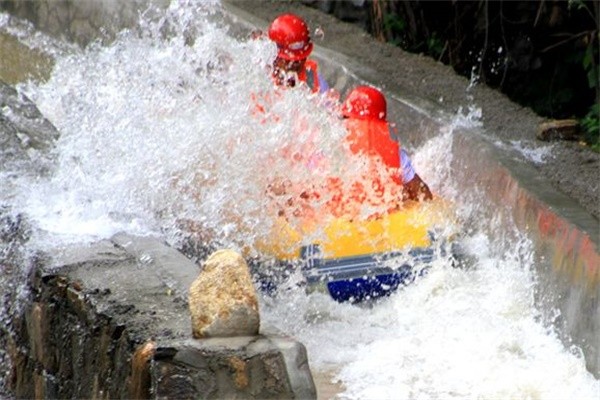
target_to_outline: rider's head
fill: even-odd
[[[278,84],[286,84],[289,86],[295,86],[295,80],[292,73],[298,74],[304,67],[304,63],[312,51],[313,46],[307,24],[303,19],[293,14],[282,14],[273,21],[270,26],[268,31],[268,35],[271,40],[276,43],[278,50],[277,56],[273,64],[273,73]]]
[[[370,86],[358,86],[351,91],[346,98],[342,106],[342,113],[343,117],[357,119],[386,121],[387,113],[387,105],[385,97],[382,92],[375,88]]]
[[[305,59],[309,56],[313,48],[313,44],[310,38],[308,27],[305,21],[297,15],[291,14],[283,14],[276,18],[270,25],[268,33],[270,39],[278,45],[278,58],[294,61]]]

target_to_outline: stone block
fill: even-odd
[[[194,338],[241,336],[250,336],[258,334],[260,322],[257,296],[248,266],[242,256],[231,250],[218,250],[207,259],[199,276],[192,284],[189,291],[189,305],[192,323],[192,330]]]
[[[199,267],[156,239],[123,237],[122,245],[106,241],[82,248],[65,249],[52,260],[53,266],[38,264],[30,282],[32,297],[21,315],[14,317],[15,335],[7,341],[11,367],[8,388],[16,398],[284,398],[315,398],[315,389],[307,362],[305,348],[299,343],[289,340],[252,335],[196,340],[190,338],[188,306],[181,299],[182,282],[190,282]],[[227,282],[231,292],[222,289],[214,298],[223,306],[240,303],[249,308],[253,316],[251,323],[241,322],[242,327],[252,326],[251,332],[258,332],[259,321],[255,293],[246,263],[238,253],[222,250],[214,254],[208,269],[214,268],[211,282]],[[196,292],[205,301],[211,300],[206,293]],[[232,318],[237,328],[240,319]]]
[[[234,398],[253,399],[316,398],[316,389],[306,359],[306,351],[303,345],[290,339],[282,338],[269,338],[261,336],[240,337],[231,338],[214,338],[158,344],[151,368],[153,386],[152,391],[158,399],[177,398],[196,398],[211,399]]]

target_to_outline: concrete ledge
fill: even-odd
[[[117,235],[114,242],[103,241],[84,248],[72,248],[58,254],[52,265],[38,265],[31,283],[32,299],[12,322],[18,332],[8,340],[12,368],[8,382],[9,389],[17,398],[180,398],[184,397],[221,398],[316,398],[316,391],[303,345],[291,339],[265,336],[199,340],[191,339],[191,319],[186,302],[181,299],[185,282],[178,280],[182,272],[197,273],[199,268],[175,250],[154,239]]]
[[[548,324],[553,324],[562,337],[566,347],[576,343],[583,350],[588,370],[600,378],[600,257],[598,251],[598,236],[594,234],[596,224],[593,218],[564,195],[551,190],[530,167],[500,153],[483,138],[474,136],[472,132],[460,132],[455,135],[452,152],[461,156],[453,158],[452,168],[458,175],[458,181],[471,182],[476,190],[484,190],[490,203],[482,205],[481,216],[490,220],[500,218],[504,223],[498,233],[514,236],[516,230],[531,240],[534,247],[534,265],[537,273],[536,302]],[[516,249],[507,247],[503,252],[512,253]],[[464,195],[469,196],[470,190],[465,188]]]
[[[316,397],[313,380],[308,366],[306,352],[303,346],[292,340],[284,338],[271,338],[259,336],[221,339],[189,340],[158,345],[150,371],[153,383],[152,392],[157,398],[250,398],[263,399],[294,398],[307,399]]]

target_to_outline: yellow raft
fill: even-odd
[[[405,203],[402,209],[379,217],[362,220],[350,220],[346,218],[328,218],[305,220],[293,227],[283,216],[277,219],[269,236],[258,243],[257,248],[262,254],[288,264],[300,265],[310,290],[327,290],[335,300],[355,302],[387,295],[399,286],[411,282],[440,254],[439,243],[449,241],[454,233],[455,221],[450,203],[437,197],[430,201]]]

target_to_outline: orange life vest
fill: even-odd
[[[262,93],[258,94],[253,92],[250,94],[250,98],[252,106],[250,109],[251,115],[256,118],[259,118],[261,123],[264,124],[268,122],[275,123],[280,121],[280,117],[277,115],[269,112],[270,109],[273,102],[273,98],[277,98],[281,97],[281,93],[276,90],[273,94],[269,93]]]
[[[345,185],[337,178],[330,178],[328,188],[329,196],[328,207],[330,212],[335,216],[344,216],[353,217],[360,209],[363,204],[374,206],[384,207],[388,212],[398,209],[402,190],[402,180],[400,170],[400,144],[391,138],[389,125],[386,121],[372,120],[347,119],[346,124],[348,132],[346,139],[351,154],[366,156],[367,164],[364,174],[355,181]]]
[[[346,119],[346,125],[348,132],[346,139],[348,143],[350,151],[354,154],[363,154],[373,159],[373,161],[378,160],[384,164],[388,168],[399,170],[400,166],[400,143],[392,139],[389,125],[386,121],[374,120]],[[398,178],[398,183],[401,183],[401,178],[399,173],[394,175]]]

